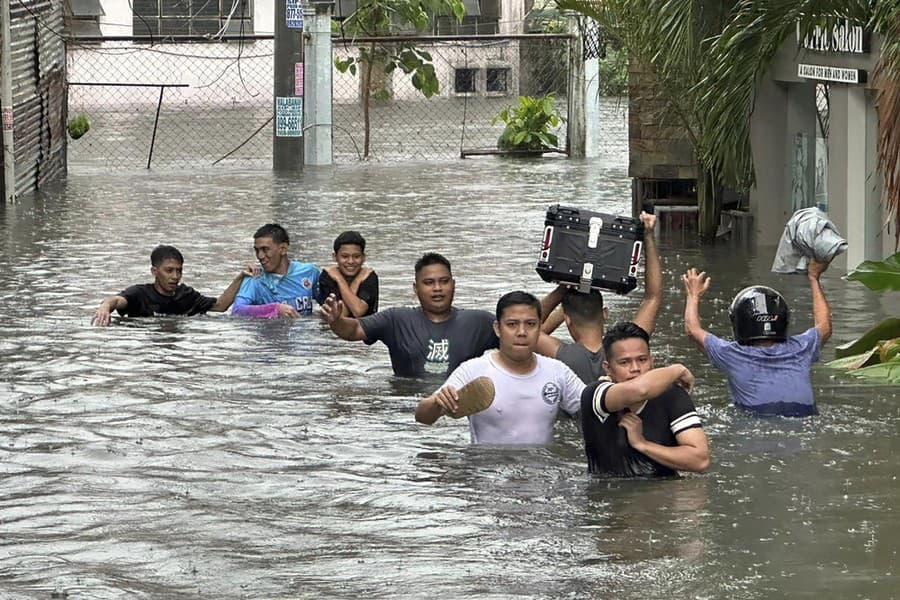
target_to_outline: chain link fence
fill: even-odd
[[[218,164],[252,168],[271,167],[272,119],[273,39],[260,36],[255,39],[222,43],[175,43],[150,45],[132,41],[104,42],[98,45],[70,45],[68,53],[69,117],[85,114],[90,121],[90,129],[82,138],[69,141],[68,158],[70,168],[126,169],[144,167],[185,169]],[[491,122],[503,108],[518,104],[518,95],[554,94],[559,115],[566,117],[570,40],[569,36],[508,37],[426,38],[415,44],[431,54],[441,92],[426,99],[400,70],[376,73],[377,88],[369,107],[369,155],[376,160],[445,159],[459,157],[463,151],[495,149],[504,124]],[[360,74],[334,70],[333,90],[333,133],[335,162],[357,161],[363,158],[366,135]],[[335,58],[358,56],[359,47],[373,41],[334,42]],[[615,128],[625,123],[624,103],[606,102]],[[560,149],[566,146],[565,124],[557,128]],[[394,42],[381,40],[374,42],[389,52]]]

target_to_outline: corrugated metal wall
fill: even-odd
[[[19,195],[38,189],[48,182],[64,175],[66,162],[66,97],[65,76],[66,54],[63,38],[64,30],[62,3],[58,0],[16,0],[10,3],[11,21],[12,88],[15,123],[14,128],[16,191]]]

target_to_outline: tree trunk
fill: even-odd
[[[363,73],[363,99],[364,121],[364,154],[363,159],[368,160],[370,152],[370,105],[372,86],[372,74],[374,65],[375,53],[375,45],[373,41],[371,46],[369,55]]]
[[[697,188],[698,216],[698,235],[703,242],[711,242],[715,240],[716,235],[720,221],[722,196],[721,191],[716,184],[712,173],[698,165]]]

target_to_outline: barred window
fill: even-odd
[[[454,91],[459,94],[466,93],[474,93],[476,90],[476,83],[477,69],[463,68],[455,68],[455,82]]]
[[[253,14],[252,0],[132,0],[133,12],[133,35],[138,36],[150,35],[157,36],[182,35],[192,35],[196,36],[213,35],[222,32],[227,35],[253,34],[252,18]]]
[[[500,68],[486,68],[486,92],[493,93],[506,93],[508,90],[508,80],[509,68],[498,67]]]

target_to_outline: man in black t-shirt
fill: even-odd
[[[350,341],[363,341],[369,345],[381,340],[388,348],[395,376],[416,377],[431,373],[447,376],[463,361],[480,356],[487,350],[499,346],[493,327],[494,315],[483,310],[453,308],[455,285],[449,261],[438,253],[426,253],[416,262],[414,290],[419,301],[420,307],[394,307],[360,319],[344,316],[341,300],[334,295],[327,298],[322,305],[322,314],[331,328],[340,338]]]
[[[340,234],[333,243],[335,266],[324,267],[320,274],[315,295],[316,301],[321,305],[332,293],[343,302],[343,315],[357,318],[373,314],[378,310],[379,285],[378,277],[374,270],[363,266],[365,261],[365,239],[357,231],[347,231]]]
[[[160,245],[151,252],[151,272],[155,278],[153,283],[134,285],[127,288],[118,294],[104,299],[95,313],[92,322],[99,326],[109,325],[112,311],[117,310],[122,316],[141,317],[161,315],[194,315],[209,312],[224,312],[232,304],[244,277],[255,275],[254,267],[249,266],[242,270],[219,298],[204,296],[192,288],[181,283],[184,259],[179,250],[172,246]]]
[[[675,476],[678,471],[702,472],[708,468],[710,460],[707,440],[700,419],[687,392],[693,384],[694,378],[688,369],[680,364],[654,369],[649,348],[649,336],[643,329],[631,322],[624,322],[611,327],[602,341],[606,359],[604,365],[610,380],[593,383],[583,390],[581,401],[582,429],[590,472],[603,475],[623,477]]]

